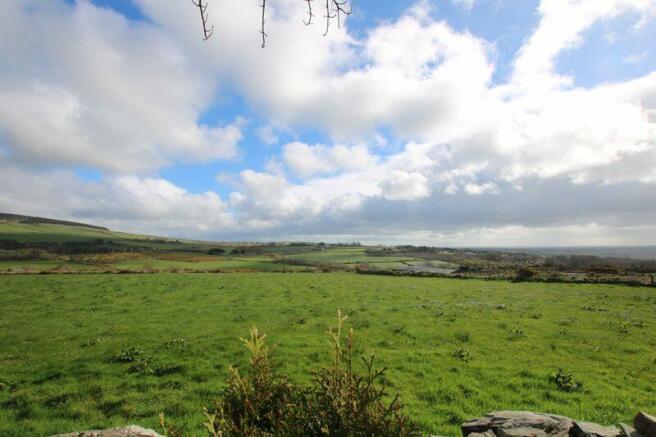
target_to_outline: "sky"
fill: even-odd
[[[656,245],[656,0],[355,0],[352,14],[325,36],[320,14],[312,26],[304,26],[305,0],[268,0],[266,49],[260,47],[258,0],[208,0],[213,37],[203,42],[198,10],[187,0],[0,0],[0,211],[88,222],[124,231],[220,241],[357,241],[373,244],[414,244],[444,246]]]

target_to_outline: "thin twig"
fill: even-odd
[[[208,16],[207,12],[208,4],[203,4],[203,0],[196,1],[192,0],[191,1],[194,5],[199,8],[203,29],[203,40],[207,41],[213,34],[214,28],[213,24],[209,29],[208,26]]]
[[[314,18],[312,7],[312,1],[314,0],[305,0],[307,3],[308,10],[307,15],[308,13],[308,18],[307,23],[305,20],[303,21],[306,26],[308,26],[313,23],[312,22],[313,16]]]

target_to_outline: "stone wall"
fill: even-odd
[[[549,414],[518,411],[503,411],[492,413],[466,422],[461,426],[463,437],[656,437],[656,417],[640,411],[634,419],[633,427],[622,423],[617,426],[605,426],[588,422],[574,420],[567,417]],[[154,431],[133,425],[123,428],[116,428],[105,430],[84,431],[58,435],[52,437],[163,437]]]
[[[617,426],[605,426],[593,423],[575,420],[567,417],[548,414],[518,411],[503,411],[492,413],[466,422],[461,426],[463,437],[615,437],[656,437],[656,417],[640,411],[634,419],[633,427],[622,423]]]

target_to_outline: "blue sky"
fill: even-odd
[[[257,1],[210,0],[210,19],[216,33],[208,42],[201,41],[199,17],[191,5],[153,0],[57,0],[47,3],[29,0],[4,11],[0,19],[4,29],[40,22],[34,38],[20,40],[16,31],[0,45],[0,170],[15,177],[0,195],[0,209],[98,222],[122,229],[202,238],[287,239],[360,239],[373,242],[424,242],[474,245],[626,244],[652,238],[655,213],[649,205],[656,174],[656,84],[656,0],[357,0],[345,27],[321,38],[321,16],[310,29],[302,25],[304,2],[270,1],[268,47],[259,49]],[[576,207],[567,212],[543,211],[553,197]],[[631,207],[612,208],[617,192],[631,193]],[[68,181],[67,194],[52,193],[51,180]],[[24,180],[39,180],[43,185],[26,194],[20,187]],[[523,208],[498,207],[507,198]],[[392,218],[397,210],[406,212],[406,219]]]

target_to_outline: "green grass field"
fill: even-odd
[[[406,268],[413,263],[427,264],[427,262],[410,258],[390,256],[367,256],[362,249],[332,249],[322,252],[320,251],[287,255],[235,256],[211,256],[203,254],[186,253],[181,251],[157,253],[121,253],[104,256],[88,255],[79,255],[71,257],[60,256],[55,259],[22,261],[16,260],[8,260],[0,261],[0,273],[13,272],[27,272],[31,273],[48,272],[104,272],[108,270],[142,272],[160,272],[183,271],[197,272],[218,271],[249,271],[270,272],[316,270],[325,264],[343,268],[351,269],[357,264],[369,264],[378,268]],[[437,261],[430,262],[437,265],[448,264]],[[293,264],[300,261],[308,264]],[[292,263],[284,263],[288,259]]]
[[[391,262],[411,261],[415,261],[415,258],[394,256],[367,256],[364,249],[360,248],[351,248],[345,249],[341,248],[339,249],[331,249],[324,251],[320,251],[308,253],[296,254],[287,256],[286,258],[315,262],[319,262],[337,264],[351,264],[366,263],[371,264]]]
[[[29,224],[10,222],[0,222],[0,236],[4,239],[25,242],[59,242],[86,241],[99,239],[114,240],[126,240],[145,239],[150,238],[146,236],[106,230],[55,224]]]
[[[160,411],[177,424],[188,423],[190,435],[203,435],[201,410],[218,395],[231,365],[244,366],[248,356],[238,340],[254,325],[267,334],[275,355],[298,383],[328,358],[326,329],[333,324],[337,308],[344,310],[356,332],[356,350],[376,356],[380,364],[389,368],[385,381],[391,393],[400,392],[412,415],[426,432],[458,436],[458,425],[466,418],[501,409],[545,411],[603,423],[629,422],[637,410],[656,411],[656,292],[652,289],[615,286],[527,283],[518,284],[496,281],[387,277],[342,273],[320,274],[244,274],[40,275],[0,276],[0,436],[46,435],[77,430],[135,423],[156,428]],[[130,371],[130,365],[115,361],[115,356],[131,346],[148,356],[153,375]],[[572,393],[560,391],[547,379],[558,367],[572,373],[584,388]]]

